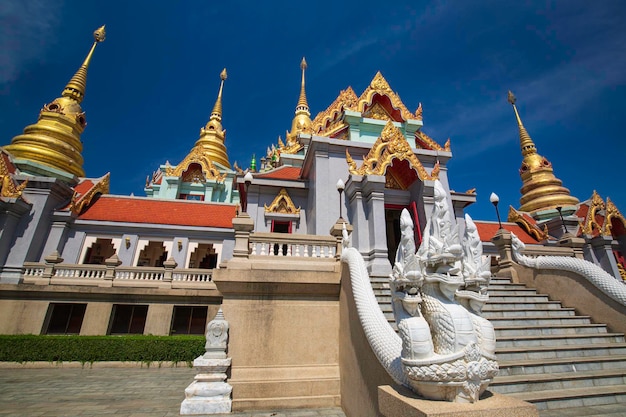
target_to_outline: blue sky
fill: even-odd
[[[42,104],[57,98],[88,52],[94,28],[107,24],[107,40],[97,48],[90,67],[84,106],[88,124],[83,136],[86,176],[97,177],[111,171],[111,193],[142,195],[146,176],[167,160],[176,165],[189,152],[208,118],[219,88],[219,73],[224,66],[228,71],[223,100],[223,125],[227,129],[226,144],[231,161],[247,167],[252,154],[260,154],[290,127],[299,92],[301,56],[307,58],[307,96],[313,117],[328,106],[342,89],[351,86],[360,95],[379,69],[410,110],[423,103],[425,132],[442,144],[451,137],[453,157],[449,165],[450,187],[460,192],[476,187],[478,202],[466,210],[476,219],[496,220],[488,199],[492,190],[500,195],[503,218],[509,206],[519,207],[521,181],[518,174],[521,159],[516,121],[505,95],[510,88],[517,96],[521,117],[540,153],[552,161],[556,176],[581,200],[587,199],[595,188],[603,198],[610,197],[626,215],[626,194],[623,189],[626,121],[626,4],[622,1],[406,1],[224,2],[200,1],[81,1],[5,0],[0,5],[0,143],[5,145],[27,125],[35,122]]]

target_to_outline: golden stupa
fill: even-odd
[[[223,128],[221,123],[222,119],[222,94],[224,82],[228,76],[225,68],[220,74],[221,81],[217,98],[208,122],[205,127],[201,128],[200,136],[194,145],[195,149],[201,149],[201,153],[207,156],[210,161],[218,163],[227,168],[231,168],[227,153],[226,147],[224,143],[226,131]]]
[[[83,168],[82,145],[80,137],[86,125],[85,115],[80,105],[85,95],[87,72],[94,51],[97,44],[105,39],[105,28],[103,25],[94,32],[94,42],[85,60],[62,92],[62,96],[43,106],[36,123],[25,128],[23,134],[14,137],[9,145],[3,148],[11,154],[17,164],[21,166],[22,160],[26,167],[23,171],[29,172],[28,166],[32,167],[35,172],[43,171],[53,176],[59,171],[58,175],[63,177],[63,172],[80,177],[85,175]],[[46,167],[52,168],[49,172]]]
[[[538,154],[536,147],[522,123],[522,122],[515,104],[516,100],[515,96],[509,90],[508,97],[508,101],[513,107],[519,128],[520,144],[523,160],[520,169],[520,174],[523,184],[520,191],[522,195],[520,199],[520,211],[535,213],[541,211],[558,207],[570,206],[578,204],[579,200],[571,195],[569,190],[562,186],[562,181],[555,177],[552,165],[546,158]]]
[[[295,112],[295,116],[292,122],[291,131],[287,133],[287,139],[288,143],[296,142],[296,138],[299,133],[305,133],[309,134],[312,133],[312,121],[310,117],[310,112],[306,97],[305,86],[305,72],[307,65],[305,58],[303,58],[300,65],[302,72],[301,89],[299,98]]]

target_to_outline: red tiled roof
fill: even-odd
[[[498,223],[491,223],[475,221],[476,226],[482,242],[489,242],[493,237],[499,229]],[[534,238],[526,233],[523,228],[516,224],[508,223],[503,223],[503,228],[509,231],[514,233],[523,243],[534,244],[539,243]]]
[[[299,167],[286,166],[282,166],[267,173],[257,174],[253,176],[256,178],[273,179],[292,180],[296,180],[300,178],[301,168]]]
[[[138,223],[147,223],[173,225],[211,227],[232,228],[232,220],[236,215],[236,205],[217,204],[179,200],[158,200],[147,198],[139,198],[103,195],[94,202],[85,212],[80,215],[78,219],[87,220]]]
[[[90,179],[86,178],[83,178],[80,183],[75,186],[74,189],[77,193],[81,196],[88,192],[96,183]]]

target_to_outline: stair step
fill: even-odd
[[[575,316],[575,309],[547,309],[543,310],[530,308],[532,309],[524,309],[510,310],[506,309],[490,310],[483,310],[482,316],[487,319],[496,318],[525,317],[529,317],[548,316],[552,317]]]
[[[605,386],[549,390],[532,392],[514,393],[510,395],[521,400],[536,404],[538,410],[579,407],[606,404],[618,403],[626,401],[626,385],[612,385],[610,386]]]
[[[599,370],[563,373],[541,374],[535,375],[530,380],[524,375],[497,376],[490,385],[490,389],[494,389],[497,393],[506,394],[533,391],[546,390],[591,387],[596,386],[618,385],[626,383],[626,376],[622,369],[610,369],[606,370]]]
[[[529,335],[497,336],[497,348],[514,347],[558,346],[569,345],[580,345],[599,344],[620,343],[624,343],[624,335],[617,333],[606,333],[602,334],[558,334],[536,335]]]
[[[547,326],[543,325],[527,326],[529,325],[517,326],[494,326],[497,338],[502,337],[509,337],[513,335],[525,335],[529,336],[544,335],[550,335],[554,334],[559,335],[572,334],[570,335],[581,334],[607,334],[607,327],[603,324],[566,324],[564,325],[551,325]]]
[[[512,289],[497,290],[493,290],[489,289],[488,291],[490,296],[512,296],[516,295],[521,296],[548,296],[545,294],[538,294],[535,289],[527,288],[510,288]]]
[[[566,308],[562,306],[560,302],[556,301],[527,302],[518,302],[514,303],[508,302],[496,302],[491,299],[483,306],[483,311],[498,310],[509,310],[511,311],[529,309],[542,309],[555,310],[562,309],[575,310],[571,308]]]
[[[540,294],[528,295],[515,295],[503,294],[495,295],[490,293],[489,298],[490,302],[511,303],[539,303],[546,302],[550,301],[547,295]]]
[[[526,285],[522,284],[494,284],[492,281],[488,286],[488,291],[490,292],[493,290],[500,290],[519,289],[525,289],[529,288]]]
[[[611,369],[622,369],[626,368],[626,355],[612,355],[608,356],[569,357],[549,358],[539,358],[508,361],[504,360],[498,360],[499,368],[499,376],[516,375],[532,375],[534,377],[539,374],[550,373],[567,373],[596,370]]]
[[[553,358],[575,358],[579,356],[585,356],[589,357],[596,356],[621,355],[626,355],[626,344],[606,343],[596,343],[594,344],[562,345],[563,346],[536,346],[510,347],[496,348],[496,355],[498,360],[511,361],[515,361],[527,359],[541,359],[543,360]]]
[[[591,324],[590,317],[588,316],[572,316],[554,317],[547,315],[549,316],[519,317],[496,317],[490,318],[491,323],[496,327],[505,326],[536,326],[540,325],[544,326],[568,324],[573,325],[578,325]]]

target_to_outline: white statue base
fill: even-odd
[[[195,376],[194,380],[185,390],[185,399],[181,404],[180,415],[198,415],[230,413],[232,408],[232,402],[231,398],[232,386],[225,382],[227,377],[226,372],[231,364],[231,358],[207,358],[200,356],[194,360],[194,367],[200,372]]]
[[[379,412],[385,417],[503,417],[538,417],[539,413],[534,405],[512,397],[486,391],[479,401],[469,404],[421,399],[408,389],[403,387],[386,385],[378,387]]]

